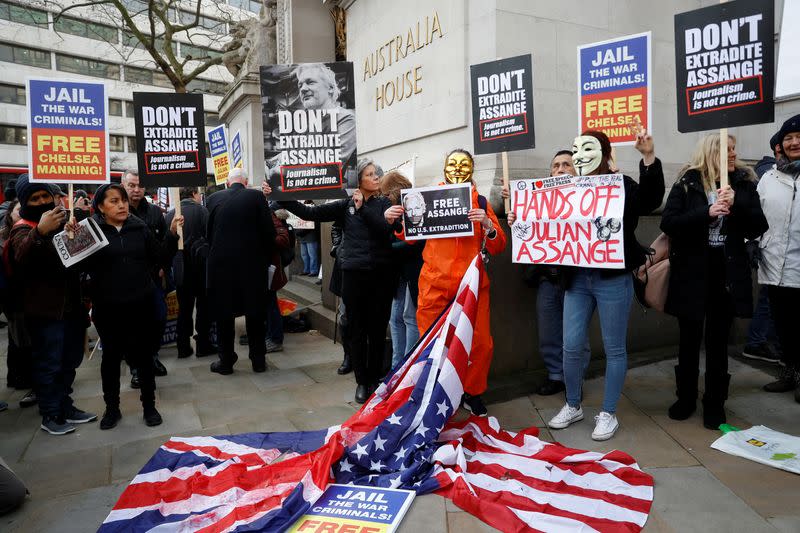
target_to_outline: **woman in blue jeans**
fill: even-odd
[[[599,269],[576,267],[566,272],[567,284],[564,301],[563,321],[564,325],[564,375],[566,387],[566,405],[547,423],[551,428],[560,429],[583,419],[583,412],[580,404],[584,365],[584,352],[591,318],[596,308],[599,316],[606,359],[604,399],[592,436],[593,440],[606,440],[612,437],[619,426],[616,416],[616,408],[622,389],[627,369],[626,337],[628,317],[633,296],[632,271],[644,263],[645,255],[634,234],[640,216],[650,213],[661,204],[665,189],[663,172],[660,161],[655,157],[652,137],[643,133],[638,135],[635,147],[644,156],[640,163],[640,184],[636,183],[631,177],[624,176],[625,201],[623,219],[625,269]],[[573,161],[578,175],[600,175],[612,173],[610,143],[605,133],[589,130],[574,140]]]

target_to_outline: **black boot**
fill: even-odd
[[[338,327],[344,354],[343,362],[337,370],[337,374],[342,375],[348,374],[352,371],[352,367],[349,356],[350,348],[349,328],[345,325],[339,323]]]
[[[697,369],[692,369],[686,368],[676,365],[675,368],[677,401],[670,406],[668,412],[669,417],[674,420],[686,420],[696,411],[696,401],[698,393],[697,383],[699,372]]]
[[[706,385],[706,389],[703,399],[703,419],[704,425],[707,429],[718,430],[720,425],[726,423],[727,420],[724,408],[724,403],[728,396],[728,391],[730,380],[730,374],[725,374],[718,377],[711,377],[707,373],[705,377]]]
[[[352,368],[349,355],[345,352],[342,364],[340,366],[337,370],[337,374],[342,375],[349,374],[352,370]]]
[[[355,401],[360,404],[362,404],[366,402],[370,395],[370,386],[363,384],[358,384],[355,395]]]

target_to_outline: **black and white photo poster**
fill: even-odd
[[[678,130],[683,133],[772,122],[774,118],[773,82],[774,62],[774,0],[738,0],[675,15],[676,78],[678,121]]]
[[[534,148],[535,144],[532,91],[533,83],[532,58],[530,54],[470,66],[472,112],[474,149],[475,154],[485,154]]]
[[[412,240],[468,236],[473,235],[473,225],[468,216],[471,206],[471,183],[403,189],[401,193],[401,204],[404,209],[404,221],[405,239]]]
[[[343,198],[347,196],[347,189],[358,188],[356,172],[356,125],[354,96],[353,66],[351,62],[263,65],[260,69],[264,136],[265,172],[273,191],[272,196],[275,200]]]
[[[204,122],[203,96],[199,94],[147,93],[133,92],[133,98],[139,174],[142,185],[148,187],[164,187],[207,186]]]

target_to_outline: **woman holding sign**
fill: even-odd
[[[396,289],[397,275],[392,263],[392,237],[394,226],[402,213],[402,207],[392,205],[388,199],[380,195],[379,178],[374,160],[362,159],[357,164],[358,186],[352,197],[316,206],[293,201],[278,202],[281,206],[304,220],[323,222],[337,221],[343,226],[343,237],[338,252],[342,275],[342,298],[345,305],[348,326],[351,332],[350,356],[357,384],[355,401],[363,404],[376,388],[384,373],[383,362],[385,334],[389,320],[392,299]],[[261,189],[267,197],[273,191],[265,180]]]
[[[695,411],[698,386],[700,345],[705,337],[706,366],[703,405],[704,427],[715,430],[726,421],[724,406],[729,384],[727,345],[734,316],[750,317],[752,313],[752,286],[750,265],[744,240],[758,238],[768,227],[761,208],[753,171],[737,159],[735,149],[736,139],[729,135],[727,158],[730,186],[720,187],[720,135],[711,134],[700,140],[690,161],[679,173],[680,177],[671,190],[662,216],[661,229],[671,238],[670,257],[670,277],[665,311],[678,318],[680,340],[677,365],[675,369],[678,399],[669,409],[670,419],[685,420]]]
[[[473,235],[463,237],[430,239],[426,243],[423,255],[424,262],[418,284],[419,289],[417,319],[420,335],[425,333],[454,298],[460,282],[471,262],[484,247],[492,255],[500,254],[506,246],[506,237],[493,210],[484,197],[479,195],[473,182],[471,199],[472,203],[468,216],[473,225]],[[487,416],[487,410],[480,397],[486,389],[488,373],[493,354],[493,341],[490,330],[489,295],[489,276],[482,276],[470,362],[464,386],[463,406],[477,416]],[[449,184],[472,183],[474,164],[472,155],[464,149],[454,149],[445,158],[444,169],[445,181]]]
[[[174,217],[163,241],[158,241],[145,223],[136,216],[130,216],[130,205],[125,187],[118,184],[109,184],[99,187],[93,200],[94,219],[108,240],[108,245],[83,261],[80,267],[90,274],[90,287],[93,319],[102,343],[101,380],[106,408],[99,427],[104,430],[114,428],[122,416],[120,410],[120,363],[125,359],[137,370],[141,386],[140,397],[143,408],[143,417],[147,427],[162,424],[162,419],[155,407],[155,378],[152,360],[160,345],[161,330],[155,296],[156,287],[151,274],[156,268],[168,266],[177,250],[177,228],[183,225],[183,216]]]
[[[547,423],[552,428],[561,429],[584,418],[580,403],[585,360],[585,350],[590,322],[596,308],[599,316],[606,361],[604,396],[601,412],[595,417],[596,425],[591,437],[595,440],[606,440],[612,438],[619,426],[616,415],[616,407],[621,394],[627,369],[627,352],[626,341],[628,320],[633,294],[633,284],[631,272],[645,262],[645,254],[634,233],[640,216],[650,213],[661,204],[664,192],[664,177],[660,161],[655,157],[652,137],[642,132],[637,135],[636,148],[643,156],[640,166],[640,184],[627,176],[623,176],[625,197],[623,215],[624,269],[603,269],[575,267],[565,271],[566,288],[563,315],[564,373],[567,402],[560,412]],[[611,145],[605,133],[590,130],[575,139],[573,147],[573,164],[580,176],[612,174]]]

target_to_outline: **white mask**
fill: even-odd
[[[585,135],[576,137],[572,148],[573,156],[572,154],[573,163],[578,175],[584,176],[590,174],[600,166],[602,159],[602,148],[599,140],[593,136]]]

